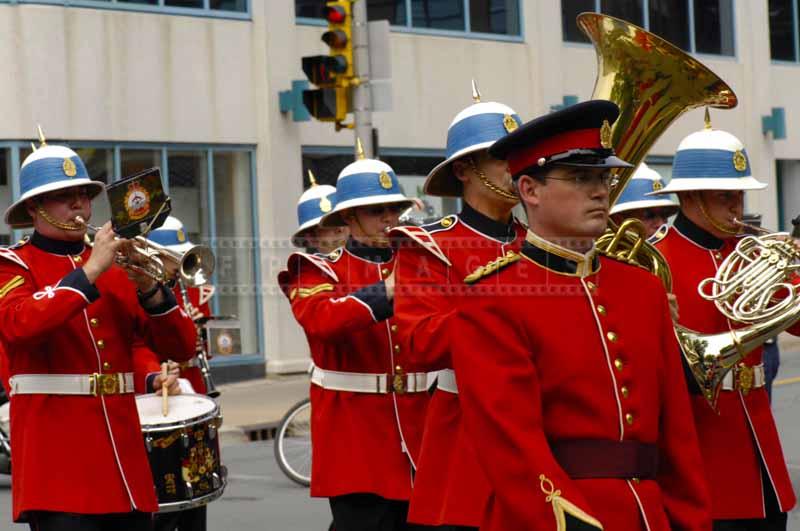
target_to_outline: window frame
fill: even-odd
[[[777,65],[787,65],[795,66],[800,64],[800,6],[798,0],[791,0],[792,4],[792,19],[793,33],[792,37],[794,50],[795,60],[775,59],[772,58],[770,48],[770,63]]]
[[[133,4],[122,2],[118,0],[0,0],[0,5],[5,4],[13,5],[32,4],[68,7],[90,8],[134,12],[141,12],[170,15],[239,20],[252,20],[252,0],[245,0],[245,12],[214,9],[210,8],[210,0],[202,0],[203,8],[190,8],[170,6],[165,5],[165,0],[157,0],[158,5]]]
[[[47,139],[50,144],[66,145],[72,148],[96,148],[113,150],[114,156],[112,183],[121,180],[121,150],[142,150],[161,151],[161,161],[162,179],[165,183],[165,190],[168,194],[168,154],[170,150],[183,151],[191,150],[204,151],[207,159],[208,174],[207,183],[210,204],[215,205],[215,189],[214,156],[215,152],[248,152],[250,161],[249,165],[251,196],[250,200],[252,231],[253,242],[260,242],[257,163],[257,149],[256,145],[242,144],[156,143],[92,141],[70,141],[62,139]],[[256,345],[259,352],[242,354],[229,357],[216,357],[209,361],[212,367],[219,366],[243,365],[264,363],[266,359],[266,340],[265,335],[262,281],[262,254],[260,245],[254,245],[253,270],[257,289],[254,290],[255,304],[255,321]],[[9,148],[10,154],[11,172],[9,176],[13,202],[20,197],[19,173],[21,164],[20,150],[29,147],[36,139],[0,141],[0,149]],[[215,208],[209,214],[209,243],[214,251],[216,241]],[[16,229],[11,231],[11,241],[18,241],[23,235],[24,231]],[[212,299],[212,313],[219,315],[219,299]],[[212,276],[212,283],[217,284],[217,271]]]
[[[733,22],[732,41],[733,53],[729,55],[725,54],[718,54],[696,51],[695,20],[695,0],[685,0],[687,3],[687,7],[689,31],[689,42],[690,50],[682,50],[694,56],[711,58],[714,60],[729,60],[738,61],[738,44],[736,26],[737,26],[736,9],[736,0],[730,0],[733,16]],[[642,12],[643,22],[642,28],[650,32],[649,9],[650,0],[643,0]],[[591,43],[578,42],[565,40],[562,34],[562,44],[571,47],[592,47]],[[594,12],[601,13],[601,0],[594,0]],[[799,0],[792,0],[796,3]]]
[[[470,23],[469,0],[462,0],[464,8],[464,30],[449,30],[417,27],[413,26],[412,7],[412,0],[405,0],[406,20],[405,25],[398,25],[390,24],[390,30],[394,32],[433,36],[497,41],[521,43],[525,42],[524,19],[524,0],[513,0],[518,4],[519,34],[515,35],[477,32],[469,31]],[[327,27],[327,24],[323,18],[295,17],[295,23],[299,25]]]

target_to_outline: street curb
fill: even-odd
[[[223,445],[241,444],[258,441],[273,440],[280,422],[281,421],[275,421],[244,426],[234,426],[224,427],[219,430],[220,444]]]

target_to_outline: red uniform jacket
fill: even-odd
[[[152,392],[148,380],[161,371],[160,361],[157,355],[148,348],[141,341],[134,345],[135,383],[137,394]],[[185,366],[180,369],[180,377],[188,380],[197,394],[207,394],[206,384],[199,367],[191,366]],[[187,293],[194,311],[193,319],[198,319],[210,316],[208,300],[201,302],[200,288],[194,287],[187,287]],[[182,308],[184,307],[182,294],[180,289],[177,285],[173,290],[178,305]],[[196,340],[200,341],[199,332]],[[204,289],[213,288],[207,285]]]
[[[489,267],[486,277],[464,290],[451,331],[452,351],[465,425],[492,489],[481,530],[572,530],[577,520],[598,521],[609,531],[666,531],[711,530],[710,505],[679,352],[664,290],[657,278],[642,270],[607,258],[578,255],[546,243],[526,244],[515,262],[513,258]],[[634,441],[657,446],[659,465],[654,479],[571,479],[563,462],[556,459],[551,448],[570,440],[614,441]],[[594,467],[605,455],[580,454],[581,465]],[[563,526],[555,515],[569,503],[574,504]]]
[[[176,306],[173,297],[149,315],[140,307],[135,288],[123,270],[115,266],[101,275],[94,286],[89,283],[81,267],[92,253],[81,244],[53,241],[34,234],[31,243],[0,251],[0,335],[8,360],[10,377],[20,374],[80,374],[130,372],[133,368],[131,345],[137,335],[162,356],[185,361],[194,353],[194,327],[190,319]],[[14,520],[24,519],[26,511],[38,510],[83,513],[103,513],[157,510],[157,503],[133,394],[110,395],[102,397],[36,394],[11,396],[12,445],[14,449],[14,471],[12,486]]]
[[[765,464],[771,485],[766,487],[775,489],[782,511],[789,511],[796,502],[790,481],[766,390],[762,388],[752,390],[744,397],[740,391],[721,391],[718,402],[718,412],[713,411],[701,394],[692,395],[691,400],[711,495],[714,519],[744,519],[764,517],[764,503],[760,462]],[[702,299],[697,292],[697,286],[703,279],[714,276],[720,263],[734,249],[738,238],[720,240],[700,228],[680,214],[674,225],[655,245],[668,261],[673,280],[673,291],[677,298],[680,324],[701,333],[718,333],[738,326],[729,322],[716,308],[713,302]],[[762,362],[762,350],[760,346],[745,358],[744,363],[751,366]]]
[[[516,220],[509,224],[499,223],[484,216],[466,204],[460,216],[449,216],[432,225],[424,227],[450,266],[428,250],[424,238],[419,245],[414,238],[405,239],[399,247],[396,269],[395,315],[399,330],[398,336],[403,349],[411,353],[415,361],[430,371],[452,368],[448,328],[453,312],[452,286],[462,286],[465,277],[487,262],[503,256],[509,250],[518,251],[525,238],[526,228]],[[432,397],[428,410],[409,513],[409,521],[434,526],[442,525],[479,526],[489,492],[488,483],[477,461],[470,438],[463,430],[458,394],[438,390]]]
[[[392,316],[392,304],[386,298],[383,280],[391,274],[395,262],[390,249],[361,249],[350,240],[347,247],[325,256],[296,253],[289,258],[288,270],[281,273],[279,281],[284,292],[290,300],[294,315],[307,336],[314,364],[324,370],[364,373],[418,372],[418,368],[396,341],[397,326]],[[427,393],[376,394],[335,391],[312,385],[310,392],[312,407],[312,496],[330,497],[353,493],[373,493],[388,499],[408,500],[411,493],[412,465],[407,452],[418,450],[428,397]],[[402,431],[398,425],[398,418],[402,420]]]

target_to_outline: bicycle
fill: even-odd
[[[277,462],[280,468],[288,478],[302,486],[309,487],[311,478],[311,406],[310,399],[306,398],[293,405],[282,418],[277,429],[274,444],[274,451]]]
[[[0,388],[0,474],[10,475],[11,471],[11,447],[9,421],[9,402],[1,386]]]

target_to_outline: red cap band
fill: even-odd
[[[538,159],[575,149],[601,149],[600,134],[599,128],[573,130],[549,137],[526,149],[517,151],[509,154],[508,161],[510,173],[514,175],[525,169],[538,164]]]

